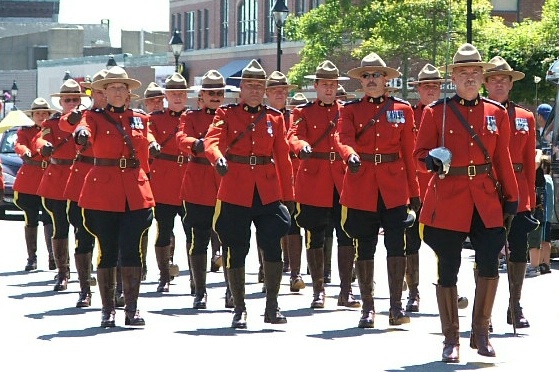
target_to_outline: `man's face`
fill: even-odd
[[[91,92],[91,96],[93,100],[93,107],[96,108],[103,108],[106,106],[107,102],[105,95],[103,90],[99,89],[92,89]]]
[[[326,104],[332,104],[336,99],[336,94],[338,86],[338,81],[336,80],[319,79],[315,82],[314,87],[316,91],[317,98],[321,101]]]
[[[285,108],[287,100],[288,94],[288,87],[277,86],[275,87],[271,87],[266,89],[266,94],[269,104],[274,108],[279,110]]]
[[[242,80],[240,84],[241,91],[240,92],[240,97],[248,106],[255,107],[261,104],[263,100],[265,91],[265,80]]]
[[[66,95],[62,97],[60,97],[60,104],[62,108],[62,113],[67,113],[71,111],[77,107],[81,103],[81,99],[79,95]]]
[[[488,77],[485,82],[485,87],[488,93],[489,98],[499,102],[504,102],[508,99],[509,93],[513,86],[513,83],[511,77],[507,75],[494,75]]]
[[[50,113],[47,111],[36,111],[35,113],[34,111],[32,117],[35,124],[35,125],[40,126],[41,126],[42,122],[50,117]]]
[[[440,83],[430,82],[426,82],[418,84],[417,89],[419,96],[420,101],[423,105],[427,105],[439,99],[441,90],[441,86]]]
[[[362,88],[366,95],[375,98],[379,97],[385,94],[385,87],[387,82],[386,75],[384,72],[376,70],[371,70],[362,72],[360,76],[360,81]]]
[[[186,90],[168,90],[165,92],[165,96],[168,102],[168,108],[173,111],[178,112],[184,109],[187,101],[187,94]]]
[[[479,66],[467,66],[462,67],[457,67],[452,70],[452,80],[456,87],[456,91],[459,96],[465,99],[470,100],[475,99],[478,95],[483,82],[483,69]]]
[[[151,112],[162,111],[164,107],[164,100],[163,96],[158,96],[160,97],[156,97],[150,98],[145,100],[146,112],[151,113]]]
[[[214,110],[223,104],[224,100],[225,90],[202,90],[201,93],[202,106],[206,108],[212,109]]]
[[[106,85],[104,90],[107,101],[107,103],[115,107],[121,107],[125,105],[128,98],[129,100],[129,90],[127,85],[123,83],[111,83]]]

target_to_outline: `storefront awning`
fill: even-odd
[[[231,79],[231,77],[240,77],[242,73],[242,69],[248,65],[251,60],[247,60],[243,59],[244,60],[238,60],[232,61],[226,64],[217,70],[224,76],[227,85],[231,85],[239,87],[240,79]]]

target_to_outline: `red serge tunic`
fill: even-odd
[[[365,96],[364,98],[346,103],[343,107],[336,137],[339,143],[340,153],[345,161],[352,154],[357,153],[361,159],[361,167],[357,173],[346,172],[340,203],[349,208],[374,212],[378,207],[378,193],[380,193],[387,208],[393,208],[408,204],[410,197],[419,197],[419,189],[413,157],[414,139],[414,121],[412,109],[408,102],[392,97],[383,96],[375,98]],[[359,134],[375,116],[379,116],[374,125],[360,135]],[[379,162],[371,161],[372,157],[380,160],[385,157],[390,157],[393,161]]]
[[[340,195],[341,194],[346,167],[337,150],[337,146],[334,135],[338,121],[341,104],[337,101],[332,104],[325,104],[319,100],[296,107],[292,112],[292,124],[288,133],[288,137],[291,151],[298,155],[303,147],[307,145],[312,146],[311,158],[299,161],[299,168],[295,177],[295,200],[299,203],[319,207],[333,207],[334,186]],[[314,158],[313,154],[328,157],[325,159]],[[322,137],[327,130],[330,130],[326,136]],[[318,141],[321,136],[322,140]]]
[[[94,165],[86,176],[79,200],[79,206],[86,209],[117,212],[124,212],[127,204],[130,210],[136,210],[154,207],[155,203],[149,181],[145,170],[149,169],[148,158],[148,116],[129,109],[115,108],[108,105],[108,109],[96,109],[83,116],[77,129],[84,127],[89,130],[93,154],[95,158],[121,161],[122,165],[128,164],[131,157],[131,152],[119,130],[102,114],[103,110],[120,125],[131,141],[136,153],[136,159],[140,161],[140,166],[133,168],[122,168],[118,165],[112,166]]]
[[[37,195],[37,190],[49,161],[49,157],[44,157],[35,149],[34,138],[41,132],[41,127],[35,125],[30,127],[23,127],[17,131],[17,139],[14,148],[15,153],[21,157],[28,151],[32,154],[30,161],[25,160],[17,173],[16,179],[13,186],[15,192],[33,195]]]
[[[280,112],[267,106],[257,106],[258,112],[252,112],[252,108],[244,104],[231,104],[217,109],[213,122],[208,131],[205,142],[205,152],[212,165],[219,158],[229,154],[245,157],[255,156],[260,157],[272,157],[274,162],[269,164],[261,165],[244,164],[228,161],[229,171],[221,180],[217,198],[228,203],[246,207],[252,207],[255,186],[258,191],[263,205],[278,201],[290,201],[294,200],[292,182],[292,166],[289,157],[289,147],[286,140],[285,127],[283,116]],[[254,128],[247,131],[247,127],[257,118],[261,110],[266,110],[264,116],[256,124]],[[226,150],[233,140],[243,133],[245,133],[228,152]]]
[[[179,149],[189,155],[191,159],[187,165],[180,194],[181,199],[190,203],[207,206],[215,206],[221,178],[211,165],[204,152],[194,154],[192,150],[195,140],[204,138],[213,120],[216,110],[206,109],[190,110],[183,114],[180,119],[180,128],[176,136],[176,139]]]
[[[160,156],[154,158],[150,166],[150,181],[152,190],[156,203],[178,206],[183,205],[180,196],[180,192],[184,176],[187,166],[187,153],[178,148],[176,140],[176,136],[179,125],[180,117],[183,112],[176,112],[169,110],[155,112],[150,114],[150,118],[149,129],[154,138],[161,147],[161,152]]]
[[[431,176],[420,216],[420,223],[438,228],[464,232],[469,232],[475,206],[485,226],[491,228],[503,226],[503,209],[493,181],[486,173],[470,177],[469,175],[447,176],[442,179],[435,175]],[[510,123],[507,113],[502,105],[484,98],[466,102],[457,95],[449,99],[447,106],[454,101],[459,111],[482,141],[492,159],[493,168],[497,178],[502,184],[506,202],[518,202],[518,190],[509,152]],[[451,110],[447,107],[444,144],[452,154],[451,168],[485,164],[486,160],[482,151]],[[443,99],[425,108],[417,138],[414,156],[419,169],[424,172],[428,172],[424,160],[430,150],[441,146],[442,124],[444,106]]]
[[[419,185],[420,193],[420,200],[423,201],[431,175],[430,173],[424,173],[417,170],[417,176]],[[415,127],[415,131],[416,137],[421,121],[423,111],[426,106],[420,103],[413,107]]]

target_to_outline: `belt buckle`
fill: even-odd
[[[333,162],[336,160],[336,152],[329,152],[329,159],[332,163]]]
[[[183,164],[184,162],[184,157],[182,154],[178,156],[177,159],[177,163],[179,164]]]
[[[374,163],[375,165],[381,163],[382,161],[382,154],[374,154]]]
[[[471,165],[467,167],[467,174],[469,177],[473,177],[477,175],[476,167],[475,165]]]
[[[257,157],[254,155],[253,155],[249,157],[249,165],[253,166],[257,164]]]
[[[41,165],[40,165],[42,169],[46,169],[48,165],[48,162],[46,160],[42,160],[41,163]]]
[[[125,158],[120,158],[119,161],[119,167],[120,169],[124,169],[127,168],[127,159]]]

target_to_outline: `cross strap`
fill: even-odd
[[[265,116],[267,109],[268,108],[264,105],[263,104],[263,109],[261,113],[257,116],[255,120],[248,125],[247,128],[236,137],[234,138],[226,149],[225,153],[228,153],[233,146],[241,139],[245,136],[248,131],[252,130],[261,119]]]
[[[356,134],[355,139],[357,141],[358,141],[360,137],[368,131],[384,113],[388,110],[390,102],[389,98],[387,100],[382,107],[377,113],[360,132]]]
[[[109,122],[114,125],[119,132],[123,137],[127,146],[128,146],[130,153],[130,158],[135,160],[136,156],[136,151],[129,136],[128,135],[124,130],[121,125],[103,110],[101,111],[100,111]]]

